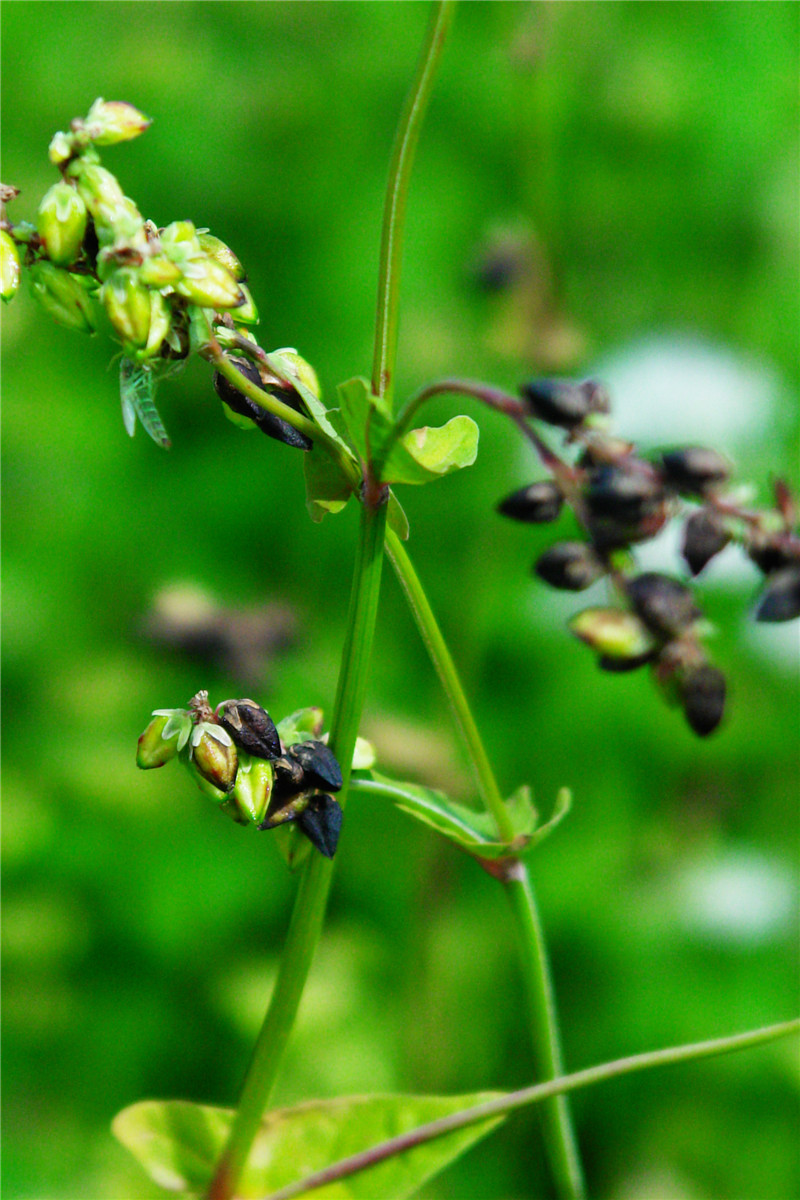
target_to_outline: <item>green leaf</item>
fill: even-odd
[[[507,801],[509,815],[515,831],[513,839],[508,843],[498,840],[494,821],[489,813],[477,811],[452,801],[441,791],[410,783],[393,781],[374,772],[371,780],[353,780],[350,787],[355,791],[382,796],[393,801],[399,809],[432,828],[470,853],[480,858],[493,859],[522,854],[549,834],[570,810],[571,795],[568,789],[560,789],[553,814],[545,825],[537,828],[538,814],[532,802],[530,789],[527,784],[518,789]]]
[[[392,450],[382,473],[388,482],[424,483],[473,464],[477,456],[479,429],[473,418],[463,415],[454,417],[441,427],[424,427],[412,430],[401,438]],[[400,454],[405,450],[405,458]],[[413,467],[408,462],[409,457]]]
[[[362,378],[355,378],[339,385],[341,430],[363,462],[370,461],[380,481],[386,483],[424,484],[473,463],[477,454],[479,431],[475,422],[468,416],[455,416],[442,427],[423,427],[411,431],[395,441],[393,418],[384,401],[371,393],[368,382]]]
[[[279,736],[284,745],[288,746],[311,739],[321,737],[323,726],[324,714],[321,708],[314,706],[298,710],[284,718],[276,724]]]
[[[303,455],[304,474],[306,487],[306,504],[312,520],[320,523],[326,515],[340,512],[346,505],[352,493],[352,487],[346,475],[339,465],[332,459],[318,443],[314,443],[313,448]]]
[[[343,446],[348,446],[345,441],[334,427],[329,418],[329,411],[322,401],[298,376],[294,364],[276,351],[266,356],[267,365],[272,367],[278,375],[290,380],[296,390],[301,396],[310,414],[316,423],[328,434]]]
[[[239,1200],[259,1200],[313,1172],[423,1124],[501,1095],[488,1092],[456,1096],[369,1095],[310,1102],[271,1112],[264,1116],[236,1193]],[[115,1117],[112,1126],[116,1138],[131,1151],[154,1181],[170,1191],[198,1195],[206,1189],[225,1142],[233,1115],[232,1111],[180,1101],[144,1101],[126,1108]],[[501,1115],[420,1145],[355,1174],[317,1189],[313,1194],[325,1200],[404,1200],[498,1125],[505,1118]]]
[[[405,512],[397,498],[394,492],[390,489],[388,504],[387,518],[387,522],[389,526],[402,542],[408,540],[410,529],[408,520]]]

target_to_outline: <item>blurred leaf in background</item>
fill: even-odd
[[[278,717],[310,703],[331,709],[350,578],[354,513],[313,525],[306,516],[299,456],[225,422],[204,364],[195,363],[158,398],[174,449],[124,437],[109,344],[50,326],[24,289],[3,314],[5,739],[5,1195],[53,1200],[121,1200],[155,1194],[107,1131],[113,1113],[150,1095],[233,1105],[267,997],[294,889],[266,835],[236,828],[175,774],[137,775],[134,745],[153,708],[181,706],[201,686],[215,698],[252,693]],[[530,372],[603,373],[618,400],[619,430],[653,446],[715,437],[765,498],[771,472],[798,482],[798,93],[800,10],[796,4],[474,3],[462,5],[425,129],[410,199],[397,395],[445,373],[486,378],[513,389]],[[757,578],[716,562],[701,582],[702,604],[720,630],[714,654],[732,681],[731,717],[717,736],[700,745],[639,676],[605,677],[564,631],[575,599],[547,593],[528,573],[553,534],[501,522],[493,505],[537,467],[496,415],[476,413],[482,429],[477,465],[426,490],[399,489],[412,525],[410,548],[467,681],[506,793],[529,781],[543,802],[568,784],[576,797],[569,821],[535,853],[535,877],[550,938],[569,1069],[677,1041],[724,1034],[793,1015],[798,993],[798,836],[797,641],[745,620]],[[413,3],[17,3],[3,8],[4,180],[21,188],[14,219],[29,218],[55,175],[45,153],[51,136],[100,96],[130,100],[154,120],[145,137],[105,152],[108,167],[156,224],[189,218],[227,241],[247,266],[266,347],[295,346],[316,368],[330,401],[340,380],[369,372],[383,184],[393,131],[427,15]],[[348,811],[330,917],[275,1102],[371,1090],[449,1093],[520,1086],[531,1081],[511,939],[497,886],[464,857],[377,800],[355,798]],[[748,1056],[609,1084],[574,1101],[593,1194],[610,1198],[792,1196],[799,1190],[797,1077],[789,1045]],[[365,726],[386,772],[471,798],[471,785],[443,703],[401,596],[387,571]],[[547,1190],[534,1118],[521,1114],[425,1191],[433,1198],[540,1196]],[[206,613],[283,613],[283,634],[254,652],[153,635],[166,596],[203,597]],[[425,419],[443,425],[459,408],[441,399]]]

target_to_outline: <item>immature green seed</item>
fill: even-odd
[[[191,761],[196,772],[220,791],[227,794],[233,789],[238,767],[238,757],[236,747],[228,736],[224,742],[206,729],[192,749]]]
[[[125,208],[124,202],[125,197],[115,175],[96,163],[90,163],[81,158],[70,164],[69,173],[76,178],[78,190],[89,212],[99,225],[113,226],[115,217]]]
[[[226,268],[236,281],[240,282],[245,279],[245,271],[237,257],[227,244],[207,231],[198,234],[198,240],[204,253]]]
[[[568,624],[571,632],[607,659],[636,659],[656,649],[657,644],[646,626],[635,614],[625,610],[609,608],[589,608],[577,614]]]
[[[131,268],[119,268],[111,274],[100,290],[100,297],[113,327],[125,344],[134,347],[145,347],[148,343],[153,305],[153,292],[139,282],[137,272]]]
[[[197,258],[193,258],[181,264],[182,278],[175,286],[175,290],[196,305],[216,309],[228,309],[237,308],[245,304],[245,294],[228,270],[212,259],[205,256]]]
[[[241,814],[258,825],[264,820],[271,796],[274,778],[272,762],[251,756],[240,750],[240,763],[232,796]]]
[[[167,715],[154,717],[138,740],[136,763],[140,769],[154,769],[162,766],[176,756],[179,730],[165,740],[163,733],[170,719]]]
[[[62,179],[52,186],[44,196],[38,210],[36,226],[48,258],[57,265],[67,265],[75,260],[81,249],[87,226],[87,207],[76,189]]]
[[[137,137],[150,126],[151,120],[130,104],[120,101],[105,101],[98,97],[92,106],[84,123],[90,138],[98,146],[108,146]]]
[[[42,305],[57,322],[69,328],[90,333],[96,330],[96,316],[91,298],[80,278],[43,259],[31,266],[30,275],[34,294]]]
[[[20,279],[20,258],[14,241],[6,230],[0,230],[0,294],[5,302],[11,301],[18,288]]]

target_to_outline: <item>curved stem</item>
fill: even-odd
[[[387,553],[407,599],[419,631],[444,690],[474,769],[480,794],[488,811],[493,815],[501,840],[510,842],[514,835],[514,830],[471,710],[454,661],[411,560],[400,539],[391,529],[386,534]]]
[[[716,1056],[758,1046],[800,1031],[800,1018],[736,1035],[627,1057],[609,1062],[541,1084],[519,1090],[425,1124],[331,1165],[271,1194],[266,1200],[291,1200],[326,1184],[340,1180],[434,1139],[564,1093],[638,1071]]]
[[[503,870],[495,876],[503,883],[512,910],[520,957],[520,968],[525,992],[534,1059],[538,1077],[547,1082],[562,1074],[562,1064],[557,1015],[543,932],[527,867],[523,860],[503,860]],[[449,701],[477,777],[481,794],[496,823],[502,839],[511,841],[514,831],[452,657],[410,558],[402,543],[392,531],[387,531],[387,552],[408,600],[419,631]],[[543,1112],[545,1144],[559,1195],[564,1200],[576,1200],[583,1195],[582,1175],[567,1103],[563,1096],[545,1100]]]
[[[384,210],[373,361],[372,386],[375,394],[392,402],[398,323],[400,272],[406,204],[412,165],[421,126],[441,54],[455,11],[455,0],[439,0],[433,12],[414,78],[400,120],[391,158]]]
[[[208,1200],[229,1200],[233,1196],[278,1073],[294,1022],[322,927],[333,871],[333,862],[315,854],[308,860],[301,878],[269,1008],[256,1043],[226,1147],[208,1191]],[[343,787],[339,802],[344,803],[364,698],[377,613],[383,557],[386,505],[376,509],[362,505],[360,533],[345,644],[330,735],[331,747],[342,767]]]

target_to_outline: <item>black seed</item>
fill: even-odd
[[[693,731],[703,738],[715,730],[721,721],[724,710],[726,690],[725,678],[722,672],[709,664],[703,664],[686,674],[681,681],[680,686],[682,704],[687,721]]]
[[[747,550],[748,555],[765,575],[769,575],[776,571],[798,563],[798,547],[796,539],[781,532],[766,534],[755,530],[751,535]]]
[[[755,620],[761,622],[781,622],[791,620],[800,616],[800,564],[784,567],[771,573],[755,613]]]
[[[660,457],[669,482],[680,491],[702,496],[708,490],[726,481],[731,474],[731,466],[723,456],[713,449],[701,447],[687,447],[665,452]]]
[[[608,517],[621,522],[638,522],[662,504],[664,499],[664,490],[660,479],[650,466],[638,460],[630,459],[625,464],[605,465],[592,470],[589,474],[586,499],[592,517]]]
[[[259,429],[269,436],[287,445],[305,450],[311,450],[313,442],[283,419],[268,412],[244,395],[219,373],[215,372],[213,380],[218,396],[236,413],[250,418]],[[256,365],[247,359],[230,357],[230,360],[240,373],[262,390],[273,395],[297,411],[302,412],[299,395],[293,391],[265,387]]]
[[[343,784],[341,768],[329,747],[320,741],[312,740],[291,746],[287,752],[287,756],[299,764],[304,772],[306,786],[324,787],[334,791],[340,790]]]
[[[657,652],[653,650],[630,658],[615,658],[607,656],[601,656],[598,660],[598,665],[602,670],[613,673],[626,673],[635,670],[652,661]]]
[[[678,635],[702,615],[689,588],[679,582],[659,573],[645,573],[627,582],[627,592],[637,614],[653,632],[662,636],[672,637]]]
[[[305,786],[305,774],[300,763],[288,757],[280,757],[274,761],[274,773],[273,795],[278,799],[284,800],[303,790]]]
[[[533,483],[514,492],[499,504],[497,511],[501,514],[516,520],[529,523],[543,523],[554,521],[560,513],[563,503],[563,496],[559,488],[553,481],[546,480]]]
[[[297,818],[297,824],[320,853],[327,858],[332,858],[336,850],[343,821],[343,811],[337,801],[329,795],[322,794],[311,797],[307,808]]]
[[[580,386],[570,382],[543,379],[530,381],[520,388],[521,397],[527,402],[531,415],[550,424],[569,429],[581,424],[591,411],[590,394]]]
[[[588,587],[605,573],[605,567],[590,545],[580,542],[562,542],[553,546],[538,559],[534,566],[534,571],[543,581],[556,588],[572,591],[581,591]]]
[[[237,746],[256,757],[268,760],[275,760],[281,756],[281,748],[280,739],[276,728],[268,713],[251,699],[229,700],[217,710],[217,719],[219,724],[226,729]]]
[[[693,575],[697,575],[715,555],[719,553],[731,540],[731,535],[720,516],[711,509],[700,509],[692,514],[687,520],[684,531],[682,554]]]

